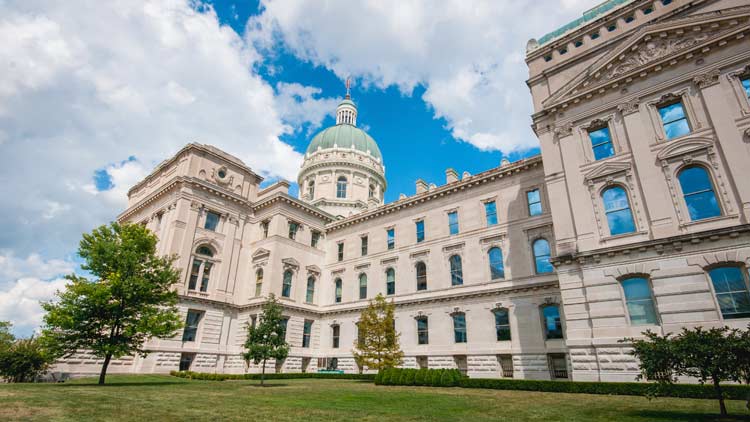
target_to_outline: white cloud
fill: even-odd
[[[45,260],[38,254],[31,254],[24,258],[19,258],[7,250],[5,253],[0,253],[0,289],[11,284],[22,277],[27,277],[39,279],[50,279],[74,272],[75,264],[66,260],[55,259]]]
[[[486,150],[519,151],[535,146],[537,141],[530,129],[531,99],[524,81],[528,75],[524,59],[526,40],[537,37],[580,15],[583,0],[547,0],[531,2],[486,0],[451,0],[436,2],[417,0],[370,0],[355,2],[333,0],[322,3],[314,0],[283,1],[264,0],[262,14],[248,22],[247,38],[270,53],[281,46],[286,48],[298,57],[329,69],[341,78],[352,75],[366,84],[382,88],[394,85],[407,95],[418,85],[425,86],[424,101],[433,108],[435,116],[445,118],[453,136]]]
[[[296,83],[287,83],[281,82],[276,85],[277,97],[277,108],[282,115],[285,122],[291,126],[292,130],[297,130],[304,124],[309,122],[309,126],[308,130],[313,130],[320,127],[324,118],[333,113],[340,100],[335,98],[319,98],[322,90],[316,87],[306,86]]]
[[[56,291],[62,290],[68,281],[64,279],[55,279],[51,281],[45,281],[35,278],[21,278],[11,285],[7,291],[0,291],[0,320],[13,322],[13,330],[17,335],[28,336],[38,329],[43,320],[44,313],[39,301],[48,301],[54,299]]]

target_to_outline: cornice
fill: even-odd
[[[364,164],[354,161],[344,160],[336,158],[328,161],[322,161],[307,165],[303,165],[298,175],[298,184],[301,184],[302,179],[304,179],[303,175],[321,168],[325,169],[333,167],[354,167],[361,171],[373,174],[383,186],[383,191],[385,191],[387,187],[387,182],[384,176],[384,171],[381,165],[381,172]]]
[[[302,201],[292,197],[285,193],[281,192],[277,192],[257,202],[251,206],[253,211],[257,212],[262,209],[277,203],[284,203],[295,207],[324,220],[332,221],[336,218],[316,207],[310,205]]]

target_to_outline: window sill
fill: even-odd
[[[680,224],[680,228],[688,228],[694,226],[716,222],[735,219],[737,218],[737,214],[732,214],[728,215],[723,215],[715,217],[712,217],[704,219],[692,221]]]
[[[604,237],[601,238],[601,242],[608,242],[633,237],[640,236],[648,234],[648,232],[646,231],[636,231],[634,232],[621,234],[612,236],[612,235]]]

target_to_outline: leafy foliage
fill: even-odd
[[[379,370],[396,367],[403,362],[403,353],[400,348],[399,341],[400,334],[396,332],[394,323],[395,307],[394,303],[388,303],[382,294],[378,295],[362,312],[358,323],[359,337],[355,343],[352,352],[357,363],[361,367]]]
[[[156,254],[157,237],[144,227],[136,224],[112,222],[109,226],[102,226],[83,236],[78,253],[86,261],[82,268],[90,272],[96,279],[92,280],[72,274],[66,277],[70,282],[64,291],[57,294],[58,300],[41,304],[47,313],[44,319],[44,336],[58,355],[69,356],[78,351],[87,350],[104,360],[99,380],[100,385],[104,383],[110,359],[135,354],[145,355],[149,352],[142,347],[148,339],[154,337],[164,338],[173,336],[182,325],[176,305],[178,296],[170,287],[179,280],[179,272],[172,267],[176,256],[162,257]]]
[[[170,371],[171,375],[177,377],[198,380],[222,381],[227,380],[258,380],[262,378],[269,379],[339,379],[366,380],[371,381],[375,379],[376,374],[318,373],[313,372],[307,373],[285,373],[257,374],[253,373],[241,374],[227,374],[201,373],[189,371]]]
[[[445,387],[454,387],[460,385],[461,380],[465,378],[458,369],[422,369],[400,368],[383,368],[377,375],[374,380],[375,384],[380,385],[407,385]]]
[[[7,321],[0,321],[0,351],[11,346],[15,338],[10,331],[12,324]]]
[[[22,382],[32,382],[46,373],[49,367],[54,362],[55,356],[48,349],[45,342],[41,339],[37,337],[32,337],[27,339],[17,339],[8,344],[0,348],[0,376],[9,382],[17,383]]]
[[[245,351],[242,356],[248,365],[251,361],[257,365],[262,362],[261,385],[265,378],[265,373],[266,361],[272,358],[278,361],[286,359],[289,352],[289,346],[285,340],[284,326],[282,324],[282,309],[274,295],[272,293],[263,307],[263,311],[259,319],[255,325],[248,324],[248,334],[247,339],[244,345]]]

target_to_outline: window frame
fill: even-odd
[[[552,246],[549,240],[545,237],[538,237],[533,239],[531,243],[531,249],[533,262],[534,274],[538,275],[549,274],[554,274],[554,267],[551,263],[551,257],[553,253]],[[538,256],[536,255],[535,246],[538,241],[545,241],[547,244],[549,252],[547,261],[551,269],[550,271],[539,271],[538,260]]]
[[[459,215],[458,210],[453,209],[447,212],[449,235],[452,236],[460,234],[460,230]]]
[[[501,246],[494,245],[487,249],[486,253],[488,261],[488,267],[490,271],[490,280],[505,280],[504,265],[504,257]],[[500,263],[500,270],[501,274],[500,277],[494,277],[495,269],[493,265],[492,252],[493,250],[497,250],[500,255],[499,265]]]
[[[255,288],[255,293],[254,297],[261,297],[264,276],[264,272],[263,268],[258,268],[255,273],[256,277]]]
[[[704,269],[716,307],[718,313],[722,321],[727,320],[741,320],[750,319],[750,313],[746,316],[733,317],[727,318],[724,314],[722,310],[715,284],[710,272],[721,268],[729,268],[727,267],[737,268],[743,278],[745,288],[745,292],[750,296],[750,274],[748,268],[744,263],[738,262],[723,262]],[[731,291],[729,292],[723,292],[720,294],[730,294],[740,291]]]
[[[340,334],[341,336],[340,328],[341,328],[340,324],[332,324],[331,327],[332,341],[331,345],[333,349],[338,349],[340,346]]]
[[[321,238],[322,234],[319,230],[311,230],[311,241],[310,246],[317,249],[319,242]]]
[[[282,277],[283,276],[281,293],[281,297],[290,299],[292,294],[292,290],[294,274],[294,270],[288,268],[283,271]],[[287,278],[287,274],[290,276]],[[288,279],[288,284],[287,282]]]
[[[424,291],[428,290],[427,267],[426,263],[423,261],[417,261],[414,265],[417,291]],[[420,265],[423,269],[423,273],[424,274],[420,275]],[[421,289],[420,286],[424,286]]]
[[[303,325],[302,348],[310,348],[312,335],[312,326],[315,321],[311,320],[305,319]]]
[[[185,319],[185,324],[183,330],[182,339],[182,343],[191,342],[195,343],[199,343],[200,338],[199,337],[201,325],[203,320],[205,316],[205,311],[202,310],[188,309]],[[191,312],[193,315],[197,315],[197,321],[194,322],[194,326],[192,328],[189,324]],[[191,330],[192,334],[192,339],[186,339],[188,336],[188,330]]]
[[[368,244],[369,240],[367,235],[362,235],[361,237],[360,235],[361,243],[361,256],[363,256],[363,257],[368,255],[368,249],[369,245]]]
[[[386,296],[392,296],[396,294],[396,281],[395,270],[393,267],[389,267],[385,270],[386,280]]]
[[[603,186],[599,193],[599,197],[602,207],[602,212],[607,225],[608,233],[608,237],[613,237],[629,235],[640,232],[633,212],[633,207],[629,189],[625,186],[619,183],[614,183]],[[617,233],[618,234],[612,233],[612,226],[609,220],[609,214],[625,210],[627,209],[629,213],[631,222],[633,227],[632,231]],[[607,203],[604,198],[604,194],[609,191],[614,189],[619,189],[623,191],[627,204],[627,208],[621,208],[612,210],[607,210]]]
[[[594,124],[586,129],[586,133],[589,140],[589,147],[592,153],[592,161],[602,161],[617,155],[617,151],[615,147],[614,137],[608,120],[598,124]],[[606,130],[608,141],[596,144],[591,135],[602,130]],[[607,144],[610,145],[611,154],[603,157],[597,158],[596,148]]]
[[[343,294],[343,281],[340,277],[336,277],[334,280],[334,303],[340,303],[342,302]]]
[[[660,121],[665,140],[670,141],[684,137],[692,134],[694,130],[689,117],[684,100],[681,98],[662,102],[656,104],[656,111]],[[678,104],[681,108],[683,117],[677,119],[666,121],[662,113],[662,110]],[[666,127],[679,122],[684,120],[687,126],[688,131],[672,137],[670,137]]]
[[[338,262],[342,262],[344,259],[344,243],[342,240],[341,242],[337,242],[337,260]]]
[[[493,315],[495,324],[496,341],[512,341],[512,333],[510,317],[510,310],[505,307],[500,307],[492,310]],[[506,318],[508,323],[502,324],[498,321],[498,316],[504,313]],[[501,329],[506,331],[506,328],[502,328],[507,326],[507,338],[501,338]]]
[[[715,176],[709,167],[700,162],[692,162],[692,163],[680,166],[676,170],[674,174],[679,190],[682,205],[689,219],[688,223],[696,223],[704,221],[708,221],[726,216],[721,197],[717,192],[715,180]],[[710,191],[712,192],[718,208],[718,215],[709,216],[697,219],[694,219],[690,212],[690,208],[686,200],[686,196],[698,195],[699,194],[709,192],[709,190],[695,191],[686,195],[680,176],[684,171],[694,168],[698,168],[704,171],[705,174],[711,187]]]
[[[526,189],[525,193],[526,198],[527,208],[528,217],[534,217],[539,216],[544,214],[544,206],[542,198],[542,192],[541,187],[537,186],[538,187],[533,187],[529,189]],[[529,199],[529,194],[536,191],[539,196],[538,202],[531,202],[530,197]],[[537,205],[535,204],[539,204],[539,211],[536,215],[532,211],[532,205]]]
[[[221,221],[221,213],[214,211],[206,210],[203,220],[203,229],[214,232],[219,232]],[[215,225],[213,225],[213,228],[209,228],[209,215],[216,217]]]
[[[422,315],[415,318],[416,325],[417,339],[417,345],[429,345],[429,319],[427,315]],[[421,327],[420,324],[422,322],[424,323],[424,327]]]
[[[347,199],[348,183],[348,177],[342,175],[337,178],[336,185],[336,199]]]
[[[450,271],[451,281],[451,286],[460,286],[464,284],[462,258],[460,254],[453,254],[448,258]]]
[[[386,229],[387,250],[391,250],[395,249],[395,228],[391,227]]]
[[[214,247],[207,243],[202,243],[195,247],[193,251],[187,279],[187,292],[193,292],[208,293],[208,288],[211,283],[211,276],[213,268],[218,265],[219,261],[214,257],[217,252]],[[206,247],[211,253],[211,255],[197,252]],[[197,261],[198,267],[197,272],[195,265]]]
[[[554,303],[548,303],[542,305],[539,307],[544,337],[544,341],[555,340],[565,340],[565,327],[563,321],[563,316],[560,304]],[[549,308],[556,308],[558,316],[560,329],[560,337],[550,337],[550,332],[547,325],[547,318],[544,313],[544,309]],[[558,326],[557,322],[555,325]]]
[[[466,316],[465,312],[456,312],[451,315],[453,322],[454,340],[454,344],[464,344],[468,343],[468,328],[467,323]],[[457,318],[461,318],[463,323],[463,328],[460,328],[457,324]],[[463,335],[461,336],[461,332]]]
[[[365,300],[368,296],[368,285],[367,287],[368,282],[368,278],[366,273],[363,272],[358,275],[358,296],[360,300]]]
[[[618,278],[618,284],[621,292],[624,310],[627,317],[629,327],[630,326],[661,326],[661,317],[657,306],[657,302],[653,290],[653,285],[650,276],[647,274],[628,274]],[[628,299],[623,283],[630,280],[634,280],[635,279],[640,279],[644,280],[649,291],[649,297],[655,318],[655,323],[634,323],[628,303],[632,301]],[[638,301],[642,301],[645,299],[641,299]]]
[[[317,280],[316,280],[315,276],[311,275],[309,275],[307,279],[306,292],[306,298],[305,296],[306,303],[310,303],[311,304],[315,303],[314,299],[315,293],[315,285]]]
[[[288,235],[289,239],[294,240],[296,240],[296,236],[301,228],[301,224],[297,222],[292,220],[288,220]]]
[[[485,213],[485,218],[486,226],[489,227],[495,226],[499,224],[499,221],[497,213],[497,205],[495,199],[483,202]],[[493,208],[491,213],[489,209],[490,205]]]
[[[421,219],[416,221],[415,222],[416,243],[422,243],[425,239],[425,219]],[[421,226],[421,231],[420,229]]]

